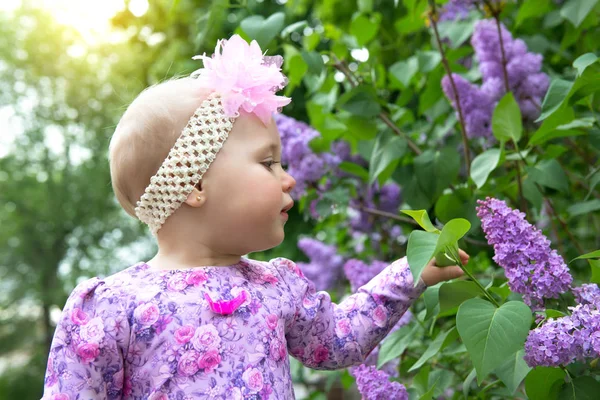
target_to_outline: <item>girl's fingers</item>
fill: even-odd
[[[463,264],[466,264],[468,261],[470,257],[466,252],[461,249],[459,249],[459,255]]]

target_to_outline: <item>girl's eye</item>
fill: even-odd
[[[260,163],[262,164],[267,168],[270,170],[273,165],[279,163],[279,161],[276,161],[271,160]]]

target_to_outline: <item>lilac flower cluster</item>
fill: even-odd
[[[575,287],[571,289],[572,293],[573,293],[578,304],[588,305],[593,305],[600,309],[600,289],[597,284],[590,283],[588,284],[584,284],[579,287]]]
[[[461,76],[453,73],[452,75],[458,96],[460,105],[463,115],[466,133],[469,138],[483,137],[488,138],[492,138],[491,119],[496,104],[499,99],[497,95],[502,89],[496,85],[502,85],[502,82],[492,81],[485,83],[480,87],[468,81]],[[452,86],[450,78],[447,74],[442,79],[441,83],[443,91],[451,103],[453,108],[458,110],[455,93]]]
[[[318,240],[310,238],[303,238],[298,241],[298,246],[310,259],[310,263],[297,263],[306,277],[314,283],[317,290],[327,290],[334,286],[335,282],[339,279],[343,263],[343,257],[337,254],[337,250],[335,246],[328,245]]]
[[[543,55],[528,52],[526,44],[520,39],[514,39],[509,31],[501,23],[501,31],[503,46],[501,47],[496,22],[492,20],[480,20],[475,26],[471,41],[476,57],[479,61],[479,68],[482,75],[482,85],[478,86],[471,83],[457,74],[452,74],[464,119],[466,133],[469,138],[479,137],[492,138],[491,121],[494,109],[497,103],[506,92],[506,88],[502,58],[502,49],[504,49],[508,87],[513,94],[520,107],[523,117],[528,120],[533,120],[539,116],[541,101],[549,86],[549,77],[541,71]],[[443,91],[452,104],[453,108],[457,110],[455,94],[448,75],[445,75],[441,83]]]
[[[329,172],[334,171],[341,161],[339,157],[332,153],[315,153],[309,146],[310,141],[320,136],[319,132],[305,123],[281,114],[275,114],[275,121],[281,137],[282,149],[282,163],[288,166],[288,171],[296,180],[296,185],[291,194],[293,198],[298,199],[303,195],[308,187],[315,184],[324,176]]]
[[[515,292],[522,294],[525,302],[535,310],[541,309],[544,298],[558,298],[559,294],[568,290],[572,282],[572,277],[567,266],[561,256],[554,250],[550,249],[550,241],[543,235],[541,231],[527,222],[524,213],[509,208],[504,201],[488,197],[485,201],[478,200],[477,214],[482,222],[482,228],[489,244],[494,246],[495,255],[492,259],[504,269],[510,289]]]
[[[550,319],[544,325],[531,331],[525,344],[525,361],[531,367],[541,366],[554,367],[567,365],[576,360],[582,361],[586,359],[600,357],[600,312],[595,306],[587,304],[581,304],[571,308],[572,314],[558,319]]]
[[[363,400],[386,400],[391,399],[404,400],[408,400],[408,394],[405,387],[398,382],[393,382],[389,380],[389,375],[382,371],[378,370],[373,366],[368,366],[363,364],[354,369],[353,374],[355,376],[358,389],[362,396]]]
[[[470,11],[477,7],[484,6],[484,0],[449,0],[442,8],[439,14],[439,21],[453,21],[465,19],[467,18]],[[499,0],[487,0],[494,6],[501,2]]]
[[[543,55],[528,52],[527,46],[523,40],[514,38],[502,23],[501,32],[506,62],[506,70],[509,90],[513,92],[520,107],[523,117],[530,120],[534,120],[539,116],[541,101],[549,86],[549,77],[541,71]],[[471,42],[479,62],[479,67],[484,84],[495,81],[489,85],[498,90],[489,94],[498,99],[505,93],[504,78],[500,41],[497,24],[494,20],[482,20],[476,24]]]
[[[473,7],[474,3],[482,0],[449,0],[443,7],[440,11],[439,16],[439,21],[454,21],[459,20],[466,19],[469,13]]]
[[[344,265],[343,267],[346,277],[350,283],[352,292],[356,292],[358,288],[369,282],[374,277],[386,268],[389,264],[382,261],[376,260],[369,264],[357,259],[349,259]]]

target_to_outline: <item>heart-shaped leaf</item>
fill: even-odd
[[[472,161],[471,168],[471,178],[478,188],[481,188],[487,181],[490,174],[497,166],[500,160],[502,152],[500,149],[492,148],[480,154]]]
[[[537,367],[530,372],[525,379],[525,387],[527,396],[531,400],[556,400],[561,387],[565,382],[565,373],[561,368]]]
[[[266,19],[263,16],[255,15],[248,17],[241,21],[240,26],[243,31],[252,39],[256,40],[263,50],[280,32],[284,26],[285,14],[281,12],[278,12],[273,14]]]
[[[430,219],[426,210],[401,210],[401,212],[413,218],[425,231],[439,233],[440,231],[431,223]]]
[[[407,253],[407,259],[413,278],[416,287],[422,272],[425,267],[433,257],[439,235],[435,233],[417,230],[415,230],[410,234],[408,242]]]
[[[531,370],[524,360],[524,349],[521,349],[508,359],[495,370],[495,374],[499,377],[509,390],[513,394],[521,383]]]
[[[456,319],[456,326],[477,372],[478,383],[482,382],[487,376],[491,372],[513,355],[517,351],[522,348],[529,331],[532,320],[532,313],[528,306],[519,301],[510,301],[497,308],[489,302],[478,298],[465,301],[459,308]]]
[[[501,142],[505,142],[511,140],[518,142],[522,135],[523,128],[522,124],[520,108],[511,91],[500,100],[493,113],[492,120],[492,130],[495,137]]]

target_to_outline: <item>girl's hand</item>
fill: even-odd
[[[435,259],[432,259],[422,272],[421,278],[427,286],[432,286],[440,282],[454,279],[459,277],[464,274],[463,270],[458,266],[437,267],[435,263]],[[466,265],[469,259],[469,255],[464,251],[459,249],[459,254],[463,265]]]

